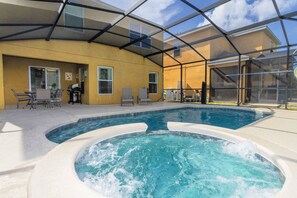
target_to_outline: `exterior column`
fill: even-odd
[[[87,100],[89,105],[95,104],[97,103],[98,95],[98,90],[97,85],[98,87],[97,72],[97,66],[96,64],[92,62],[92,63],[88,65],[88,70],[87,75],[88,73],[87,80],[87,96],[88,96]]]
[[[288,90],[290,82],[290,77],[287,71],[286,76],[287,83],[286,86],[286,94],[285,105],[285,109],[288,109],[288,102],[289,92]],[[287,63],[286,68],[288,71],[291,65],[290,64],[290,48],[288,45],[287,50]]]
[[[3,55],[0,50],[0,110],[4,109],[5,105],[4,98],[4,80],[3,69],[4,71],[3,66]]]
[[[247,88],[246,81],[246,70],[247,64],[245,61],[245,64],[241,66],[241,71],[242,75],[241,82],[241,98],[242,104],[245,104],[246,93],[247,89],[245,88]]]
[[[209,92],[209,100],[210,100],[210,89],[208,93],[207,89],[208,85],[208,84],[207,80],[208,82],[208,73],[207,69],[208,71],[207,64],[207,60],[205,60],[205,77],[206,91],[206,99]],[[207,98],[205,102],[206,102],[207,105]]]
[[[162,96],[161,94],[162,99],[161,99],[163,103],[165,99],[167,100],[167,98],[164,97],[165,92],[164,87],[164,66],[162,66]],[[166,97],[168,97],[167,95]]]
[[[183,68],[181,63],[180,68],[180,98],[181,96],[180,101],[182,104],[183,102]]]
[[[241,87],[241,78],[242,80],[241,75],[241,55],[239,55],[238,60],[238,72],[237,87],[237,106],[240,106],[241,100],[240,102],[241,98],[241,90],[242,92]]]

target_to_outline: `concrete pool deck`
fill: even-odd
[[[159,102],[152,105],[139,105],[122,107],[119,105],[99,105],[95,106],[79,105],[65,105],[61,108],[57,108],[49,109],[39,108],[35,110],[23,109],[9,109],[0,111],[0,157],[1,161],[0,166],[0,197],[16,197],[16,193],[21,197],[26,197],[26,185],[31,172],[38,160],[58,144],[48,141],[44,135],[46,131],[58,125],[77,121],[79,118],[88,117],[145,111],[192,106],[191,104],[165,103]],[[236,135],[252,140],[270,149],[285,161],[295,168],[297,175],[297,111],[276,110],[271,110],[275,113],[267,118],[256,122],[242,128],[238,129]]]

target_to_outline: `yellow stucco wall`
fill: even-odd
[[[179,57],[175,57],[177,60],[183,63],[188,62],[203,60],[203,58],[189,47],[183,47],[185,48],[181,48],[181,56]],[[182,37],[183,40],[189,43],[203,39],[211,36],[214,34],[209,27],[206,29],[202,30],[197,33],[193,33]],[[211,42],[208,41],[204,42],[192,45],[199,53],[207,59],[211,58],[210,57],[210,43]],[[177,64],[177,62],[168,56],[164,54],[164,66],[172,65]],[[165,49],[176,46],[176,39],[171,39],[167,41],[166,40]],[[171,56],[174,56],[174,52],[173,50],[168,52]],[[185,45],[179,41],[177,42],[181,44]]]
[[[1,48],[0,50],[0,109],[3,109],[5,104],[4,101],[4,85],[3,81],[4,83],[3,74],[3,57],[1,52]]]
[[[188,64],[183,66],[183,76],[184,88],[201,88],[202,83],[205,79],[204,75],[205,73],[205,62],[197,62],[199,63]],[[164,88],[166,89],[173,88],[177,88],[177,84],[180,79],[180,66],[176,67],[166,68],[167,64],[168,65],[178,64],[174,60],[169,57],[165,55],[164,58],[164,67],[165,65],[164,74]],[[181,49],[181,56],[175,58],[179,61],[183,63],[203,60],[198,54],[188,47]],[[183,37],[187,42],[191,42],[203,39],[213,35],[217,34],[219,33],[213,31],[210,27],[202,30],[197,33],[190,34]],[[211,42],[207,41],[197,44],[193,45],[194,48],[207,59],[209,59],[211,55]],[[168,43],[169,46],[173,46],[175,41],[174,39]],[[173,51],[168,53],[173,56]],[[209,75],[209,67],[208,69],[208,77]],[[209,77],[208,80],[209,82]]]
[[[180,79],[180,66],[178,66],[176,67],[164,68],[164,88],[167,89],[177,89],[178,87],[178,82]]]
[[[255,32],[248,34],[244,35],[233,38],[231,38],[231,40],[239,51],[242,53],[250,52],[252,51],[259,50],[263,49],[263,35],[266,34],[262,31],[257,31],[259,32]],[[256,56],[260,54],[259,52]],[[253,54],[252,57],[254,57]]]
[[[185,82],[187,87],[185,88],[200,88],[202,84],[202,82],[206,79],[204,78],[205,72],[205,63],[203,62],[201,63],[197,63],[189,65],[184,66],[184,76]]]
[[[120,50],[114,47],[99,44],[75,41],[69,41],[53,40],[49,41],[39,40],[30,40],[26,41],[22,41],[0,42],[0,49],[3,55],[22,57],[52,61],[63,62],[88,65],[87,76],[85,83],[85,102],[88,104],[113,104],[120,103],[122,88],[127,87],[132,88],[133,95],[136,101],[138,88],[143,87],[148,87],[148,78],[149,72],[157,72],[159,77],[158,85],[158,94],[150,94],[150,98],[155,101],[160,99],[162,95],[162,80],[163,76],[162,72],[162,68],[149,60],[138,55],[125,50]],[[113,95],[99,95],[98,92],[97,69],[98,66],[109,66],[114,68]],[[28,71],[20,75],[28,76]],[[0,97],[0,104],[3,102]],[[2,71],[0,74],[0,81],[1,79]],[[1,71],[1,63],[0,65],[0,71]],[[24,84],[28,85],[28,82]]]
[[[272,47],[272,48],[277,46],[274,40],[274,39],[271,38],[267,33],[263,32],[262,37],[262,49],[268,49]],[[262,54],[269,53],[269,51],[264,51],[266,52],[262,52],[264,53]]]
[[[183,88],[190,89],[197,88],[201,88],[202,84],[202,82],[206,79],[204,78],[205,70],[205,65],[203,61],[202,63],[198,63],[186,65],[183,66],[183,84],[184,82]],[[177,67],[165,68],[164,69],[164,88],[166,89],[170,89],[170,88],[174,89],[178,88],[178,81],[180,81],[180,66]]]

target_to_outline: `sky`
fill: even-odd
[[[272,0],[231,0],[231,1],[212,10],[206,13],[208,17],[224,30],[227,31],[275,17],[277,16]],[[196,11],[179,0],[149,0],[132,13],[134,14],[151,21],[163,26],[165,26]],[[209,24],[209,22],[201,16],[198,16],[184,23],[169,29],[172,33],[180,33],[191,29]],[[281,14],[285,14],[293,11],[297,11],[297,0],[276,0]],[[289,39],[290,44],[297,43],[297,22],[293,21],[289,21],[285,20],[285,25]],[[127,10],[137,2],[136,0],[100,0],[102,1],[122,9]],[[286,45],[285,38],[279,21],[268,25],[267,25],[279,39],[283,45]],[[201,9],[217,1],[215,0],[189,0],[187,1],[196,6]],[[164,34],[166,38],[168,35]]]

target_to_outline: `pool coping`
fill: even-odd
[[[99,197],[104,197],[97,192],[90,188],[79,179],[74,167],[74,163],[78,156],[84,148],[90,145],[116,136],[146,131],[148,127],[145,123],[138,123],[134,124],[130,124],[120,125],[98,129],[75,137],[59,145],[47,154],[36,166],[30,179],[28,187],[28,198],[70,197],[76,198],[84,197],[92,198]],[[172,122],[167,123],[169,130],[175,131],[189,132],[218,138],[237,143],[248,139],[239,137],[234,130],[221,127],[199,124]],[[273,158],[274,153],[266,148],[257,143],[253,142],[257,147],[260,154],[273,163],[281,170],[286,178],[284,185],[280,192],[277,195],[277,197],[293,197],[295,191],[294,186],[293,177],[289,166],[282,160]]]

